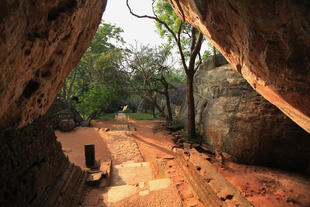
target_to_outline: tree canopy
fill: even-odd
[[[123,104],[124,100],[129,96],[124,93],[117,93],[108,89],[103,83],[101,74],[110,68],[117,67],[117,66],[113,64],[119,60],[122,49],[119,45],[124,42],[123,38],[121,37],[122,29],[114,25],[101,22],[93,40],[81,59],[79,63],[70,74],[66,80],[62,89],[61,94],[66,98],[68,102],[73,104],[82,115],[86,118],[94,118],[105,112],[109,108],[113,107],[117,109],[120,106],[115,105],[115,100],[119,100],[119,105]],[[114,103],[113,106],[110,104]]]

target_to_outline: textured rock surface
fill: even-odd
[[[48,121],[41,119],[19,130],[9,130],[0,132],[0,195],[0,206],[69,206],[73,203],[78,190],[81,184],[81,179],[83,176],[81,169],[69,163],[68,159],[62,152],[60,143],[56,141],[56,137],[52,128]]]
[[[31,122],[41,115],[46,112],[49,107],[52,103],[65,78],[78,62],[80,58],[92,39],[100,22],[102,13],[106,4],[106,0],[91,1],[75,0],[58,0],[54,1],[42,0],[44,1],[17,0],[9,1],[5,0],[1,1],[0,28],[0,110],[0,129],[15,126],[21,127]]]
[[[170,0],[174,3],[175,10],[189,22],[201,30],[214,44],[229,61],[234,67],[250,83],[252,87],[307,131],[310,132],[310,55],[310,2],[305,0],[299,1],[275,1],[263,0],[254,2],[245,0],[238,1],[226,0],[212,1],[194,0]]]
[[[216,150],[224,151],[237,157],[239,162],[261,164],[288,169],[305,170],[310,162],[310,135],[286,116],[278,109],[261,96],[244,80],[240,74],[236,72],[230,64],[227,64],[216,68],[206,69],[204,64],[197,73],[195,77],[195,93],[196,115],[196,121],[205,142],[209,144]],[[184,106],[182,110],[183,118],[181,119],[186,120],[186,111]]]
[[[69,120],[67,119],[73,120],[73,129],[75,126],[79,126],[83,120],[79,113],[72,107],[73,108],[70,108],[68,103],[66,102],[64,98],[58,95],[57,96],[45,115],[49,117],[51,121],[54,128],[57,130],[62,119],[63,120]]]
[[[58,127],[61,131],[65,132],[69,132],[73,130],[74,130],[75,126],[75,123],[73,119],[63,119],[65,120],[61,120],[58,125]]]

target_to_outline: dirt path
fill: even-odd
[[[139,121],[129,120],[131,130],[135,129],[137,131],[125,132],[113,132],[107,133],[99,131],[98,128],[79,128],[70,133],[55,132],[70,160],[83,168],[85,168],[83,148],[84,144],[96,144],[96,159],[107,160],[112,160],[116,165],[130,161],[136,163],[145,162],[150,163],[151,170],[153,174],[152,178],[145,179],[163,179],[167,178],[171,180],[173,185],[177,189],[178,195],[183,202],[177,206],[192,207],[200,207],[204,206],[199,200],[189,184],[186,181],[182,172],[179,168],[174,159],[171,149],[174,144],[172,141],[172,137],[167,131],[161,131],[154,133],[154,127],[158,125],[161,121],[149,121],[147,120]],[[227,161],[223,164],[217,161],[215,156],[210,155],[210,161],[226,179],[238,188],[244,197],[246,197],[255,207],[310,207],[310,178],[269,168],[242,165]],[[126,206],[146,206],[147,199],[151,200],[155,198],[159,192],[153,192],[148,194],[144,201],[143,199],[138,205],[136,201],[139,193],[149,191],[148,181],[146,181],[143,189],[138,187],[132,188],[125,188],[123,192],[137,192],[131,196],[123,199],[118,206],[125,206],[129,203],[131,204]],[[92,124],[100,128],[112,128],[114,121],[97,121]],[[103,195],[96,191],[92,191],[90,196],[94,195],[98,196]],[[169,207],[174,205],[168,204],[170,201],[167,197],[167,203],[161,206]],[[136,173],[143,168],[137,168]],[[160,202],[156,198],[153,202]]]
[[[136,130],[133,134],[133,136],[137,142],[140,150],[145,160],[152,163],[155,173],[158,178],[164,177],[168,177],[172,180],[175,185],[182,200],[184,207],[202,207],[204,206],[200,201],[196,194],[193,191],[190,185],[186,180],[181,170],[178,166],[173,156],[173,151],[170,149],[175,145],[172,140],[172,136],[165,131],[159,131],[155,133],[153,129],[159,125],[157,124],[163,123],[162,121],[158,121],[144,120],[142,121],[130,120],[130,126]]]
[[[142,207],[146,206],[155,207],[176,207],[183,206],[175,186],[169,178],[165,178],[155,179],[150,162],[145,162],[137,144],[132,134],[128,131],[128,127],[124,120],[116,120],[111,132],[97,128],[82,128],[76,129],[74,133],[65,133],[57,132],[58,140],[62,142],[63,147],[70,160],[81,167],[84,167],[83,156],[83,144],[96,144],[96,159],[112,159],[111,183],[110,187],[102,188],[89,188],[82,205],[84,207],[94,206],[119,207]],[[70,134],[75,136],[70,138]],[[101,153],[102,149],[106,152]]]

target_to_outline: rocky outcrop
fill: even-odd
[[[53,129],[48,120],[41,118],[33,123],[18,130],[12,129],[5,131],[0,131],[0,184],[0,206],[53,206],[71,206],[79,202],[85,180],[85,175],[80,168],[69,163],[68,159],[62,152],[60,143],[56,141],[56,137]]]
[[[69,131],[73,130],[75,126],[80,126],[83,121],[82,117],[80,115],[75,109],[72,105],[70,108],[70,104],[62,97],[63,96],[57,95],[52,105],[49,109],[45,115],[45,116],[49,117],[54,128],[55,129],[59,129],[63,131]]]
[[[62,0],[50,1],[46,0],[34,2],[27,0],[19,0],[9,1],[5,0],[1,2],[0,27],[0,109],[0,129],[11,127],[21,127],[27,125],[47,111],[61,87],[65,78],[78,62],[92,39],[101,20],[101,16],[105,8],[106,0],[91,1],[75,0]]]
[[[151,102],[146,99],[142,98],[141,99],[137,107],[137,112],[140,113],[151,113],[155,110],[154,107]]]
[[[221,52],[233,66],[250,84],[254,89],[282,111],[305,130],[310,132],[310,55],[310,5],[308,1],[274,1],[264,0],[252,2],[244,0],[239,1],[223,0],[218,1],[188,0],[171,0],[174,8],[180,16],[193,25],[201,30],[204,34]]]
[[[195,93],[196,123],[203,137],[205,143],[209,144],[213,149],[226,152],[236,157],[239,162],[246,163],[268,165],[275,167],[305,171],[310,163],[310,135],[302,129],[279,110],[261,96],[244,80],[240,74],[236,72],[230,64],[214,68],[208,68],[209,64],[207,63],[200,68],[195,77],[195,84],[194,82]],[[186,107],[182,107],[182,120],[186,122]]]
[[[65,78],[78,62],[92,39],[101,20],[101,16],[106,6],[106,0],[91,1],[77,0],[34,1],[26,0],[2,0],[0,8],[0,116],[0,206],[71,206],[78,203],[81,190],[85,180],[85,174],[77,167],[69,163],[68,159],[62,152],[60,144],[57,140],[49,120],[45,117],[37,118],[46,112],[51,104],[62,85]],[[34,123],[30,123],[37,119]]]

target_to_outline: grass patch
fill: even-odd
[[[104,120],[113,120],[115,117],[115,113],[107,113],[109,114],[105,114],[98,117],[99,119]]]
[[[137,120],[154,120],[153,115],[149,113],[125,113],[130,119]],[[102,115],[98,117],[98,119],[103,120],[113,120],[115,117],[116,113],[109,113]],[[157,116],[158,117],[154,119],[162,119],[161,118]]]
[[[126,113],[129,117],[130,119],[139,120],[152,120],[154,119],[152,114],[146,113]],[[157,119],[159,118],[154,118]]]

